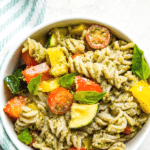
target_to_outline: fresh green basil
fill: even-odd
[[[144,57],[144,55],[143,51],[139,49],[137,45],[135,43],[134,48],[134,50],[132,62],[132,72],[140,78],[140,79],[145,80],[149,77],[150,71],[149,67]]]
[[[83,103],[89,104],[93,104],[96,103],[105,96],[106,92],[100,93],[93,91],[79,91],[81,92],[77,92],[74,96],[74,99],[77,101],[79,101]]]
[[[41,81],[41,78],[42,74],[38,75],[37,77],[33,78],[32,78],[27,87],[30,93],[32,93],[34,95],[38,95],[38,88]]]
[[[73,74],[67,74],[63,76],[59,79],[58,84],[62,87],[69,89],[73,83],[74,79],[77,74],[75,73],[71,73]]]
[[[32,138],[28,130],[29,129],[25,129],[22,133],[18,135],[18,139],[23,143],[27,145],[28,145],[32,142]]]

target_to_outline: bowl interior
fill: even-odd
[[[11,94],[7,87],[6,86],[3,81],[4,77],[8,75],[11,75],[13,70],[20,62],[20,56],[21,52],[22,44],[28,37],[32,38],[38,41],[40,41],[41,38],[46,38],[44,37],[48,34],[49,30],[55,27],[64,27],[69,25],[82,24],[80,23],[93,24],[98,24],[103,25],[109,28],[110,31],[119,38],[125,40],[129,42],[132,41],[127,35],[122,32],[117,29],[118,28],[113,27],[109,24],[98,21],[100,19],[86,19],[80,18],[82,19],[68,19],[56,21],[51,22],[45,25],[42,25],[34,30],[33,32],[28,34],[20,43],[20,45],[15,45],[14,47],[7,57],[5,62],[4,63],[1,73],[0,83],[1,89],[0,88],[1,106],[0,105],[1,112],[1,116],[4,127],[11,140],[12,140],[14,144],[18,149],[25,150],[29,150],[30,148],[19,141],[16,134],[14,130],[14,126],[9,118],[4,114],[3,109],[7,101],[11,98]],[[136,150],[140,145],[141,144],[150,128],[149,124],[150,122],[150,117],[143,127],[138,133],[135,137],[126,143],[127,148],[125,149],[130,150]]]

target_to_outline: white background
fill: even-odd
[[[106,21],[115,24],[120,28],[126,31],[140,44],[141,48],[149,54],[149,60],[150,58],[150,0],[47,0],[48,5],[47,3],[46,16],[45,21],[48,21],[54,18],[63,16],[62,17],[70,15],[88,15],[98,17],[103,20],[108,20]],[[150,150],[150,132],[149,134],[143,143],[138,150]]]

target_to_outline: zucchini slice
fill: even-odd
[[[48,40],[47,45],[46,43],[46,48],[53,47],[57,46],[57,40],[55,34],[51,34],[49,39]]]
[[[82,127],[87,125],[91,123],[97,114],[99,106],[98,102],[97,104],[88,105],[86,104],[81,104],[73,103],[72,107],[71,108],[71,119],[69,123],[69,128],[74,129]]]
[[[10,89],[13,94],[16,94],[20,92],[21,90],[20,85],[21,87],[20,82],[17,77],[13,76],[15,75],[9,75],[11,76],[6,76],[4,79],[5,83],[6,83],[8,88]]]

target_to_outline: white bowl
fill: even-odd
[[[140,45],[133,40],[123,29],[123,31],[117,27],[113,25],[112,24],[105,21],[100,21],[102,20],[98,18],[88,17],[83,16],[85,17],[78,16],[80,17],[75,17],[71,16],[73,17],[68,17],[61,19],[56,19],[47,23],[45,23],[37,27],[27,34],[22,38],[18,37],[19,42],[18,43],[20,44],[14,44],[14,48],[10,51],[4,63],[1,71],[0,82],[0,99],[1,103],[0,108],[1,117],[3,125],[8,135],[16,147],[20,150],[28,150],[32,148],[30,148],[19,141],[17,137],[17,134],[15,133],[13,125],[9,118],[7,117],[3,111],[3,109],[6,103],[10,98],[11,96],[10,92],[4,83],[3,80],[7,75],[11,75],[13,70],[18,63],[20,57],[21,51],[21,46],[28,37],[35,39],[35,40],[46,35],[49,31],[51,29],[55,27],[62,27],[70,25],[78,24],[82,23],[93,24],[99,24],[108,27],[112,33],[116,35],[118,37],[127,41],[131,41],[135,43],[140,47]],[[149,117],[147,122],[146,123],[137,135],[132,139],[126,143],[127,148],[125,149],[130,150],[136,150],[141,144],[150,130],[150,125],[149,127],[150,121],[150,117]],[[145,57],[150,67],[150,62],[146,54]]]

